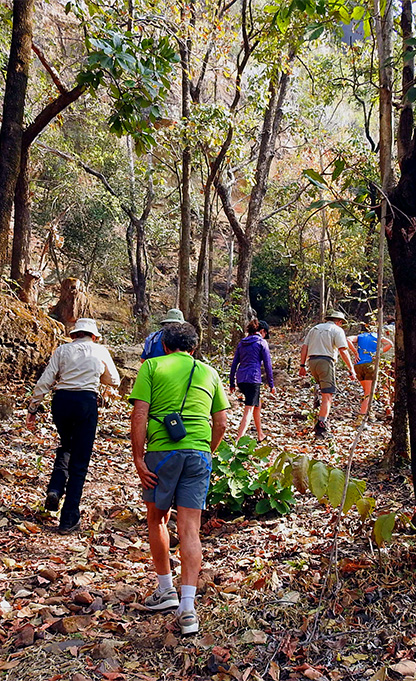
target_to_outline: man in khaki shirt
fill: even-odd
[[[34,430],[38,408],[45,395],[54,387],[55,391],[52,402],[52,415],[60,437],[61,443],[57,450],[54,466],[48,487],[45,509],[57,512],[61,497],[66,496],[61,510],[59,530],[60,534],[67,534],[77,531],[80,527],[80,516],[79,505],[95,438],[98,417],[97,396],[100,383],[113,386],[119,385],[120,381],[119,374],[107,349],[95,342],[100,336],[94,320],[87,318],[77,320],[74,328],[70,333],[73,341],[57,348],[36,385],[29,405],[26,423],[29,429]]]
[[[326,321],[313,327],[307,334],[301,349],[301,359],[299,375],[306,376],[306,362],[308,358],[309,368],[312,375],[319,385],[321,392],[321,402],[317,422],[314,429],[316,437],[321,439],[330,436],[327,427],[327,422],[333,398],[336,391],[335,365],[339,353],[347,366],[352,380],[356,378],[353,364],[349,355],[347,338],[341,326],[345,320],[345,315],[341,312],[334,310],[329,310],[325,317]]]

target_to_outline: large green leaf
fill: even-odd
[[[303,170],[304,177],[305,175],[312,183],[321,188],[326,188],[327,184],[326,180],[316,171],[313,169],[307,169]]]
[[[266,513],[271,510],[271,505],[269,499],[265,498],[258,501],[255,508],[255,512],[260,515]]]
[[[366,8],[362,6],[355,6],[351,14],[352,19],[357,21],[361,20],[366,12]]]
[[[388,514],[384,514],[379,516],[375,522],[373,530],[375,541],[380,548],[385,542],[390,542],[396,519],[396,513],[390,513]]]
[[[307,456],[303,456],[294,460],[292,464],[292,473],[293,483],[295,487],[300,493],[304,494],[308,487],[308,471],[310,462]]]
[[[410,102],[415,102],[416,100],[416,87],[412,86],[407,91],[406,95],[406,99]]]
[[[268,445],[264,445],[266,446],[259,447],[254,450],[254,455],[259,459],[263,459],[268,458],[273,448]]]
[[[320,501],[324,497],[327,492],[329,476],[329,471],[326,465],[322,461],[317,461],[312,464],[309,471],[309,486],[311,491],[316,497]]]
[[[345,474],[342,470],[338,469],[331,469],[328,482],[328,489],[327,491],[329,500],[332,506],[335,508],[341,504],[345,482]]]
[[[341,159],[337,159],[334,164],[335,166],[334,170],[332,174],[332,180],[335,181],[340,175],[344,169],[345,167],[345,161]]]
[[[356,505],[357,509],[362,521],[363,521],[371,514],[375,507],[375,499],[371,497],[364,497],[366,498],[361,498],[357,500]]]
[[[365,489],[365,481],[360,481],[353,479],[348,484],[346,497],[345,502],[343,508],[343,513],[346,514],[357,501],[363,496]]]
[[[281,475],[282,475],[283,467],[287,460],[288,456],[287,451],[282,451],[276,458],[273,464],[270,469],[270,478],[275,479],[280,479]]]

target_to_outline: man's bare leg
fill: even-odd
[[[363,399],[362,400],[360,410],[360,414],[363,415],[367,413],[369,399],[371,391],[372,385],[372,381],[370,380],[362,380],[364,381],[360,381],[360,383],[363,389],[364,395]]]
[[[182,634],[197,633],[199,626],[195,611],[195,602],[196,589],[202,558],[202,552],[199,534],[201,515],[201,510],[178,506],[177,511],[177,525],[180,542],[181,568],[181,598],[177,614],[177,619]]]
[[[201,519],[201,510],[177,506],[177,526],[180,543],[181,569],[181,580],[182,584],[196,586],[201,567],[202,557],[202,549],[199,534]]]
[[[170,516],[170,509],[168,511],[157,509],[155,503],[151,502],[147,502],[147,517],[150,549],[157,575],[164,575],[170,573],[169,546],[169,533],[167,528],[167,524]]]
[[[333,393],[321,393],[321,402],[318,417],[318,419],[324,419],[328,418],[333,398]]]

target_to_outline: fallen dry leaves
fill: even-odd
[[[329,593],[323,601],[319,630],[308,647],[306,641],[315,616],[327,569],[335,519],[334,510],[319,504],[313,497],[297,495],[298,505],[289,516],[237,517],[205,512],[201,534],[204,558],[196,602],[202,625],[198,635],[181,640],[173,615],[148,614],[140,603],[155,585],[146,532],[145,513],[129,447],[129,408],[120,400],[101,413],[99,431],[83,498],[82,533],[64,538],[56,534],[57,515],[43,511],[46,485],[53,461],[56,439],[48,408],[34,436],[24,429],[24,402],[28,387],[18,383],[9,390],[17,402],[11,419],[3,422],[0,461],[0,612],[0,671],[5,681],[90,681],[104,679],[111,681],[173,681],[177,679],[227,681],[306,679],[330,681],[416,679],[416,608],[414,578],[416,554],[413,538],[395,533],[393,543],[381,552],[382,564],[371,543],[370,531],[352,511],[343,522],[338,559],[340,590],[331,576]],[[276,453],[286,448],[342,467],[354,435],[353,423],[361,391],[340,372],[340,389],[330,421],[336,437],[332,443],[316,445],[311,437],[312,395],[308,382],[284,371],[293,352],[290,337],[281,333],[272,347],[279,380],[276,400],[265,394],[263,422]],[[383,415],[387,409],[386,390],[381,386],[376,410],[383,418],[365,432],[357,450],[353,476],[365,479],[380,508],[408,510],[413,504],[408,470],[387,472],[379,466],[382,450],[389,437],[389,422]],[[175,580],[179,582],[180,560],[173,518],[172,563]],[[235,433],[242,410],[241,401],[232,397],[231,433]]]

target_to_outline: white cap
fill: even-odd
[[[97,338],[102,337],[98,330],[96,324],[95,320],[88,318],[81,318],[76,321],[75,326],[69,333],[71,335],[79,331],[82,331],[93,335],[97,337]]]

